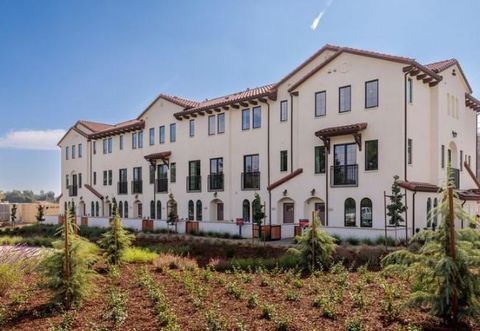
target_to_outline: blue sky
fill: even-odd
[[[326,43],[362,48],[413,57],[421,63],[455,57],[459,60],[474,90],[474,95],[480,96],[480,30],[478,25],[479,1],[424,0],[420,1],[344,0],[327,0],[284,1],[278,0],[206,1],[148,1],[92,0],[72,1],[0,0],[0,190],[23,189],[60,191],[60,156],[54,145],[58,136],[79,118],[103,122],[117,122],[136,117],[161,91],[200,100],[276,81]],[[310,28],[313,21],[326,8],[315,31]]]

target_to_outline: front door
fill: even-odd
[[[283,206],[283,223],[294,223],[294,203],[284,203]]]
[[[219,221],[223,221],[224,219],[224,204],[220,202],[221,203],[217,203],[217,220]]]

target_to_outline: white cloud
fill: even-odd
[[[0,149],[14,149],[37,150],[58,150],[57,143],[65,133],[65,130],[61,129],[50,129],[48,130],[23,130],[11,131],[0,137]]]
[[[313,31],[317,28],[320,22],[320,21],[327,10],[333,2],[333,0],[327,0],[327,2],[325,8],[321,11],[317,17],[315,17],[310,27]]]

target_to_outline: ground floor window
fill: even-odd
[[[344,214],[345,226],[356,226],[356,204],[354,199],[352,198],[348,198],[345,200],[344,209]]]
[[[188,205],[188,220],[193,221],[194,219],[194,204],[193,200],[189,200]]]
[[[161,201],[157,201],[156,206],[156,215],[157,219],[161,219],[162,217],[162,208]]]
[[[246,222],[250,222],[250,204],[249,200],[245,199],[243,202],[242,209],[242,217],[245,223]]]
[[[196,219],[197,221],[201,221],[202,219],[202,204],[201,200],[197,200],[196,203]]]
[[[95,201],[95,205],[96,215],[98,218],[99,214],[99,205],[98,200],[96,203]]]
[[[361,201],[360,211],[361,213],[361,221],[360,226],[363,227],[372,227],[372,220],[373,212],[372,201],[368,198],[363,198]]]
[[[119,215],[122,219],[123,217],[123,202],[121,201],[120,200],[118,209],[119,213]]]
[[[91,213],[90,213],[93,218],[95,215],[95,204],[92,200],[91,205]]]
[[[150,203],[150,217],[151,219],[155,219],[155,203],[152,199]]]
[[[127,218],[128,218],[128,203],[126,200],[124,203],[124,217]]]
[[[432,203],[431,198],[428,198],[427,200],[426,211],[427,221],[427,225],[426,223],[427,228],[430,228],[432,226],[431,217],[432,207]]]

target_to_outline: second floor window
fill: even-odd
[[[325,147],[323,146],[316,146],[315,149],[315,165],[314,163],[315,168],[314,172],[317,174],[321,173],[325,173]]]
[[[103,139],[102,141],[103,147],[103,154],[107,154],[108,152],[108,143],[107,139]]]
[[[175,183],[176,181],[176,163],[171,163],[170,166],[170,181],[171,183]]]
[[[365,108],[369,108],[378,107],[378,80],[373,80],[365,83]]]
[[[261,108],[259,105],[258,107],[254,107],[252,110],[253,120],[253,128],[260,128],[261,126]]]
[[[173,123],[171,124],[170,125],[170,142],[175,142],[176,140],[176,125],[177,124]]]
[[[124,137],[125,136],[121,135],[119,137],[119,149],[122,150],[123,150],[124,146]]]
[[[442,169],[445,168],[445,145],[441,145],[441,167]]]
[[[220,134],[225,132],[225,113],[222,113],[218,115],[217,120],[217,132]]]
[[[242,130],[246,130],[250,129],[250,110],[248,109],[243,109],[242,112]]]
[[[288,154],[287,150],[282,150],[284,151],[280,151],[280,171],[287,171],[288,167]]]
[[[97,183],[97,173],[95,172],[93,172],[93,185],[96,185]]]
[[[108,152],[109,154],[112,153],[113,147],[113,140],[112,138],[108,138],[107,142],[108,148]]]
[[[113,180],[113,172],[114,171],[110,170],[108,172],[108,185],[110,185],[111,187]]]
[[[413,162],[413,143],[412,139],[408,139],[407,144],[407,162],[410,166]]]
[[[190,137],[194,137],[195,133],[195,120],[193,119],[192,118],[189,122],[189,135]]]
[[[132,149],[137,149],[137,133],[135,132],[133,133],[132,134]]]
[[[378,140],[373,140],[369,141],[365,141],[365,170],[378,170]]]
[[[347,112],[351,111],[351,86],[345,86],[339,88],[339,112]]]
[[[66,146],[65,151],[65,159],[68,160],[69,160],[69,146]]]
[[[407,101],[410,103],[414,102],[413,101],[413,80],[410,78],[408,78],[407,83],[406,89]]]
[[[150,146],[154,145],[155,141],[155,135],[154,128],[150,128],[149,131],[149,144]]]
[[[210,174],[222,174],[223,172],[223,158],[214,158],[210,159]]]
[[[259,172],[259,155],[257,154],[253,154],[255,155],[248,155],[244,156],[244,172],[246,173],[250,173]]]
[[[326,114],[326,91],[323,91],[315,93],[315,117],[325,116]]]
[[[165,126],[160,126],[159,129],[159,142],[160,144],[164,144],[165,142]]]
[[[103,184],[104,186],[108,185],[108,172],[109,171],[105,170],[103,172]]]
[[[83,151],[82,150],[82,144],[78,144],[78,157],[81,158],[82,158]]]
[[[71,146],[72,152],[72,159],[75,159],[75,153],[76,155],[75,149],[75,145],[73,145]]]
[[[140,167],[134,167],[133,170],[133,181],[138,182],[142,180],[142,168]]]
[[[138,148],[143,148],[143,130],[141,131],[139,131],[138,134]]]
[[[119,182],[123,182],[121,183],[127,182],[128,178],[127,180],[127,169],[125,168],[123,169],[119,169]]]
[[[210,115],[208,118],[208,134],[211,135],[215,135],[216,131],[216,125],[215,127],[216,122],[215,115]]]
[[[289,120],[288,119],[288,101],[286,100],[282,100],[280,104],[280,120],[281,122]]]
[[[187,191],[200,191],[201,189],[201,175],[200,160],[196,160],[194,161],[189,161],[189,165],[188,174],[189,174],[187,184]]]

